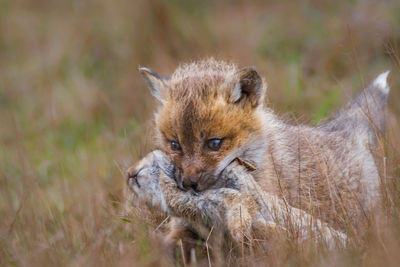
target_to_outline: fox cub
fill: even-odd
[[[371,151],[376,145],[378,136],[384,131],[384,117],[389,91],[387,81],[388,71],[381,74],[364,90],[344,107],[329,121],[315,127],[304,125],[291,125],[276,116],[264,103],[266,91],[266,83],[254,67],[238,68],[233,64],[211,59],[179,66],[170,77],[162,76],[147,68],[139,69],[153,96],[158,100],[159,104],[155,113],[156,135],[155,141],[157,149],[165,153],[176,169],[174,177],[176,186],[183,192],[188,191],[204,194],[210,190],[226,187],[226,181],[220,178],[225,169],[234,161],[240,161],[246,168],[263,193],[276,195],[292,206],[303,210],[339,227],[348,222],[345,217],[373,208],[379,198],[379,173]],[[135,167],[130,173],[135,173]]]

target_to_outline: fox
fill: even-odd
[[[277,196],[293,207],[303,210],[324,221],[343,229],[349,220],[374,208],[379,200],[380,175],[373,153],[385,129],[385,113],[390,88],[387,81],[389,71],[381,73],[360,93],[333,116],[330,120],[314,126],[303,124],[291,124],[280,118],[265,104],[267,84],[255,67],[238,68],[235,64],[209,58],[204,60],[182,64],[169,76],[163,76],[148,68],[140,67],[139,71],[151,93],[158,102],[157,109],[154,114],[155,132],[154,144],[156,149],[162,151],[171,160],[176,170],[175,179],[176,187],[183,191],[192,191],[201,194],[211,190],[226,187],[226,180],[220,178],[222,173],[233,161],[238,160],[246,166],[262,192]]]

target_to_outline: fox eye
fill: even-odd
[[[207,147],[212,150],[214,151],[218,151],[220,148],[222,144],[223,139],[211,139],[207,141]]]
[[[181,149],[181,147],[179,143],[175,141],[171,141],[170,144],[171,149],[176,151],[180,151]]]

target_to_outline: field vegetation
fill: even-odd
[[[0,0],[0,266],[151,266],[161,264],[163,252],[156,237],[156,225],[139,213],[125,213],[125,170],[152,148],[152,113],[156,105],[139,74],[138,66],[147,66],[167,76],[179,63],[211,56],[233,62],[241,66],[255,65],[268,82],[268,104],[278,113],[294,123],[317,123],[333,113],[377,75],[386,70],[391,69],[389,81],[392,90],[390,95],[387,134],[380,142],[377,156],[382,178],[382,202],[376,213],[355,236],[347,249],[334,251],[306,248],[277,241],[271,253],[242,261],[248,265],[289,266],[398,266],[400,259],[400,74],[400,4],[398,0],[376,1],[327,1],[269,1],[121,0],[117,1],[95,0],[54,1]]]

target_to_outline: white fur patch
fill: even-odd
[[[390,87],[389,87],[387,82],[387,78],[390,72],[388,69],[387,71],[386,71],[382,73],[374,80],[373,85],[374,85],[380,88],[382,92],[386,94],[389,93]]]

